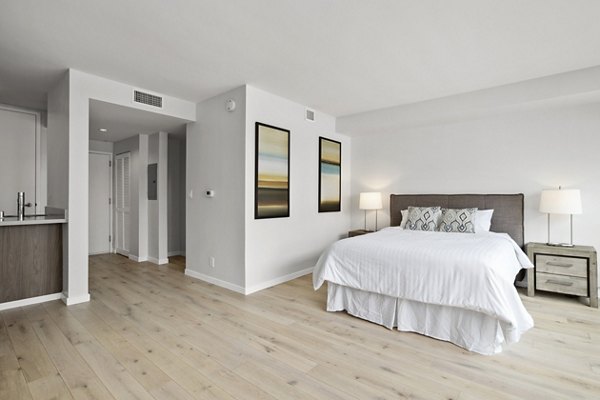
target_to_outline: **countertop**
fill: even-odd
[[[26,216],[21,220],[15,216],[10,216],[0,219],[0,227],[9,226],[31,225],[52,224],[57,224],[66,223],[67,221],[64,215],[57,214],[55,215],[31,216]]]

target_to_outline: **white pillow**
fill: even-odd
[[[401,214],[402,218],[400,226],[400,228],[405,229],[405,227],[407,219],[408,213],[408,209],[403,209],[405,210],[401,210]]]
[[[488,210],[477,210],[474,221],[474,227],[475,233],[486,232],[490,230],[491,225],[491,221],[494,209],[490,209]]]

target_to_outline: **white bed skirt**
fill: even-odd
[[[396,328],[401,331],[415,332],[441,340],[448,341],[468,350],[487,355],[498,353],[502,351],[502,345],[506,343],[500,321],[490,316],[479,312],[452,307],[429,304],[363,291],[335,284],[328,282],[328,289],[327,312],[344,311],[352,315],[384,326],[390,329]]]

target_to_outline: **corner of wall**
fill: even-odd
[[[246,87],[242,86],[197,104],[197,122],[188,124],[186,138],[187,163],[186,170],[187,189],[186,210],[186,261],[189,274],[205,280],[211,279],[215,282],[225,282],[233,287],[245,287],[244,228],[244,202]],[[236,108],[232,111],[227,111],[225,102],[229,99],[235,100]],[[207,190],[214,190],[214,197],[204,196]]]

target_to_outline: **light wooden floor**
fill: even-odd
[[[161,267],[145,263],[138,264],[116,255],[90,257],[91,302],[68,308],[58,301],[0,313],[0,400],[30,399],[334,399],[600,399],[600,312],[563,297],[523,297],[524,303],[535,319],[536,327],[525,335],[522,341],[496,356],[483,356],[467,352],[453,345],[414,334],[394,331],[339,313],[325,313],[325,289],[313,292],[309,275],[247,297],[183,276],[180,263]]]

